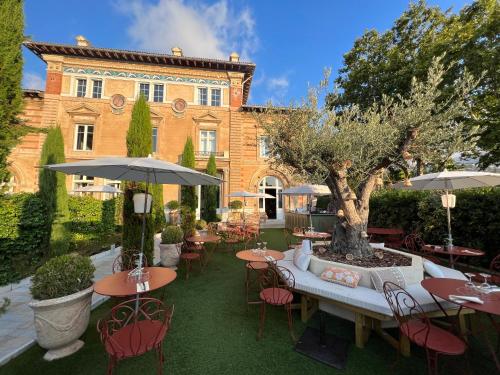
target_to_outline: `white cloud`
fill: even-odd
[[[197,2],[188,2],[184,0],[159,0],[151,5],[144,0],[136,0],[132,1],[120,1],[117,5],[118,9],[131,17],[131,23],[127,31],[135,46],[146,50],[170,53],[170,49],[175,46],[182,48],[185,55],[199,57],[227,59],[232,51],[238,52],[243,59],[249,59],[258,47],[258,40],[255,30],[255,21],[250,10],[246,8],[237,10],[228,5],[227,0],[220,0],[210,5]]]
[[[44,90],[45,88],[45,82],[44,78],[40,75],[36,73],[32,72],[25,72],[23,76],[22,87],[27,89]]]
[[[266,89],[268,95],[270,99],[269,100],[275,104],[283,105],[286,96],[288,92],[289,86],[289,79],[286,74],[281,76],[276,77],[272,77],[266,80]]]

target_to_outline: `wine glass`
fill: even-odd
[[[490,274],[484,273],[480,273],[480,277],[481,275],[484,279],[484,282],[480,284],[481,289],[485,289],[486,290],[491,288],[491,286],[487,281],[490,276]]]
[[[266,251],[267,249],[267,242],[263,242],[263,250]]]
[[[474,288],[475,286],[475,285],[472,281],[472,277],[476,276],[474,275],[476,274],[468,272],[463,274],[468,278],[468,281],[465,283],[466,287],[470,288]]]

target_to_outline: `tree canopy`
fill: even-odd
[[[355,41],[353,48],[344,55],[344,64],[336,81],[340,92],[328,94],[327,101],[330,108],[340,111],[354,104],[367,109],[375,102],[380,101],[383,96],[405,95],[409,92],[412,78],[423,80],[435,56],[443,56],[442,63],[447,69],[441,80],[439,100],[446,102],[454,92],[455,81],[467,70],[478,80],[478,84],[469,99],[472,109],[466,118],[460,119],[472,128],[479,126],[482,134],[478,144],[486,153],[481,158],[481,166],[485,167],[492,163],[500,163],[500,136],[498,87],[500,59],[498,42],[500,30],[500,4],[495,0],[478,0],[465,7],[457,14],[441,11],[439,7],[430,7],[422,0],[417,3],[412,3],[395,23],[391,29],[383,33],[371,30]]]
[[[195,211],[197,207],[198,203],[195,186],[181,186],[181,205],[188,207],[193,211]],[[195,169],[195,160],[194,147],[193,142],[191,137],[188,137],[185,144],[183,152],[182,157],[181,165],[188,168]]]
[[[217,212],[216,214],[217,206],[217,195],[219,191],[219,186],[215,185],[210,185],[206,186],[203,186],[205,207],[204,208],[204,215],[203,219],[209,222],[214,222],[217,218]],[[206,172],[208,175],[215,176],[217,175],[217,170],[215,157],[212,153],[209,158],[207,165]]]

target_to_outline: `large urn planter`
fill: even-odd
[[[171,268],[176,267],[179,263],[180,256],[178,250],[183,243],[179,243],[177,244],[159,244],[160,250],[160,262],[162,266]]]
[[[91,302],[93,290],[93,286],[88,288],[76,293],[58,298],[48,299],[40,301],[36,300],[32,301],[29,305],[34,311],[34,321],[38,344],[42,347],[48,350],[44,357],[44,359],[49,361],[65,357],[74,353],[80,349],[85,343],[79,339],[88,327],[91,309]]]
[[[151,194],[137,193],[133,195],[134,208],[134,212],[137,213],[144,213],[144,207],[147,195],[146,213],[149,213],[151,209],[152,196]]]

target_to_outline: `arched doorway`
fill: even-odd
[[[284,218],[282,192],[283,188],[283,184],[279,178],[272,176],[266,176],[260,181],[258,189],[259,193],[264,193],[274,197],[264,198],[259,198],[259,212],[265,212],[269,219],[274,219],[283,220]]]

